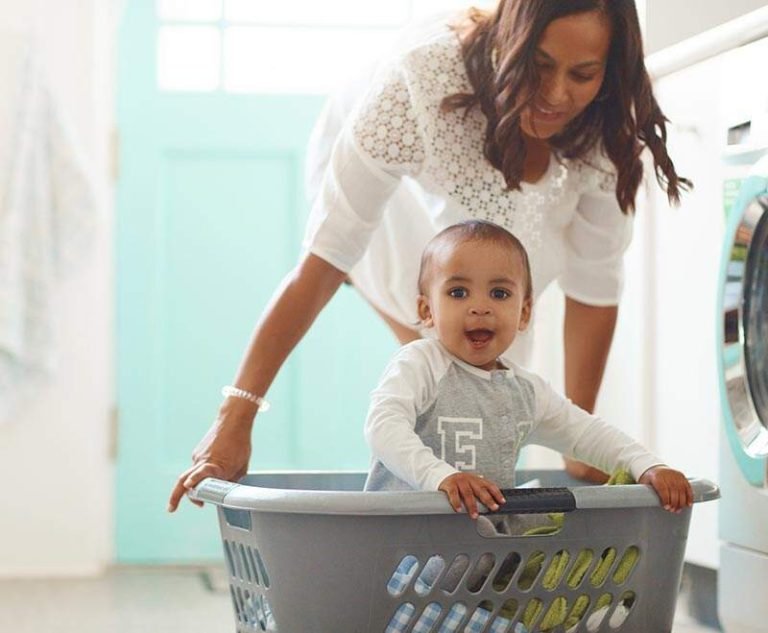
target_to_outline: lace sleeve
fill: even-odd
[[[353,138],[358,147],[382,169],[393,175],[416,175],[420,170],[425,158],[424,144],[419,127],[416,107],[403,70],[397,66],[385,72],[361,104],[353,123]]]
[[[400,70],[388,74],[386,81],[374,81],[374,85],[347,118],[335,142],[327,164],[323,169],[323,177],[309,217],[304,243],[306,249],[347,273],[363,255],[374,232],[380,223],[387,201],[399,184],[403,176],[417,174],[424,159],[423,147],[411,98]]]

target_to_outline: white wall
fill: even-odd
[[[93,175],[105,221],[99,230],[95,248],[83,258],[81,264],[58,290],[56,300],[59,370],[11,420],[0,425],[0,471],[6,484],[0,521],[0,576],[67,575],[98,573],[112,559],[112,510],[113,482],[110,455],[110,415],[113,399],[113,367],[112,197],[109,170],[109,134],[112,127],[112,82],[113,6],[104,0],[38,0],[34,2],[0,0],[0,26],[36,30],[52,83],[94,168]]]
[[[650,54],[719,25],[766,6],[765,0],[646,0],[646,28],[645,51]]]

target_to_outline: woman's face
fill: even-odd
[[[599,92],[604,76],[611,39],[611,26],[605,15],[597,11],[590,11],[553,20],[546,28],[536,48],[534,60],[540,80],[540,87],[532,102],[521,114],[521,127],[524,134],[530,137],[545,140],[558,134],[592,102]]]

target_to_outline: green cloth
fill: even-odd
[[[566,629],[578,624],[589,606],[589,596],[583,595],[577,598],[570,612],[567,612],[567,601],[562,596],[555,599],[539,625],[539,630],[543,632],[564,624]],[[569,562],[570,554],[565,549],[554,556],[541,581],[542,587],[548,590],[554,590],[561,580]],[[530,557],[517,582],[522,589],[530,588],[534,583],[546,556],[543,552],[536,552]],[[592,553],[585,550],[579,553],[566,581],[569,587],[574,588],[579,586],[589,568],[593,558]],[[595,586],[600,586],[606,580],[617,554],[615,548],[609,548],[602,554],[601,559],[590,577],[590,582]],[[638,548],[631,548],[622,558],[613,576],[614,583],[620,584],[624,582],[633,568],[639,556]],[[525,532],[523,536],[544,536],[558,533],[564,527],[565,517],[563,513],[553,513],[549,515],[552,524],[533,528]],[[526,629],[530,629],[542,610],[542,602],[533,598],[526,607],[521,620]],[[613,473],[605,485],[630,485],[636,483],[630,473],[620,469]],[[610,594],[603,594],[597,601],[595,608],[608,606],[612,600]]]

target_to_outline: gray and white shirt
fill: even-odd
[[[372,451],[372,463],[366,486],[367,490],[437,489],[445,477],[461,471],[477,472],[503,488],[515,487],[515,467],[520,448],[527,443],[543,445],[608,472],[621,468],[626,469],[637,479],[649,468],[663,462],[623,432],[581,409],[559,394],[542,378],[511,363],[504,363],[510,368],[486,371],[468,364],[453,356],[437,340],[423,339],[402,347],[389,364],[379,384],[373,392],[365,428],[365,437]]]

